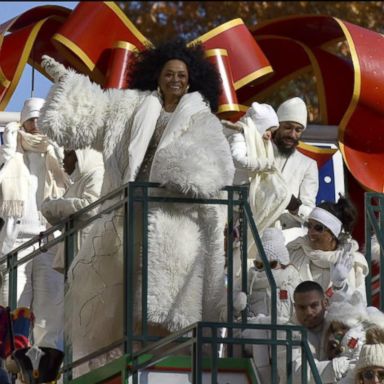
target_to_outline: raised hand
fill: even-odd
[[[42,66],[48,74],[52,77],[55,82],[59,82],[68,72],[68,70],[60,63],[51,57],[47,55],[43,55],[41,64]]]
[[[353,264],[353,255],[351,251],[351,245],[349,242],[344,248],[337,262],[334,266],[331,271],[331,278],[330,276],[332,282],[335,287],[341,287],[348,276],[352,268]]]

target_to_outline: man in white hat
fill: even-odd
[[[4,225],[0,233],[0,258],[47,229],[47,222],[41,213],[41,203],[47,196],[60,197],[65,191],[68,179],[62,167],[62,150],[45,135],[41,134],[37,125],[37,119],[45,100],[40,98],[29,98],[25,102],[20,115],[20,122],[11,122],[4,128],[4,145],[0,147],[0,216],[4,221]],[[48,252],[40,255],[18,267],[17,278],[17,294],[18,306],[23,306],[31,308],[34,296],[38,294],[32,282],[32,275],[39,280],[41,286],[47,292],[57,293],[57,284],[63,284],[62,275],[55,271],[51,267],[52,260],[48,260],[54,255]],[[8,275],[5,275],[0,297],[0,305],[8,305]],[[33,251],[31,247],[18,253],[19,259]],[[36,329],[40,326],[38,314],[36,314],[36,321],[35,325]],[[46,297],[46,303],[49,308],[50,297]],[[42,325],[45,320],[41,320]]]
[[[298,151],[296,149],[303,132],[306,128],[307,122],[307,109],[303,100],[298,97],[294,97],[283,102],[277,110],[277,114],[279,121],[279,128],[274,132],[273,137],[276,167],[279,169],[290,190],[291,198],[285,212],[279,218],[283,230],[296,227],[300,227],[315,206],[319,183],[318,169],[316,162]]]

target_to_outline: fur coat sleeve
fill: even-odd
[[[232,185],[235,168],[233,163],[229,145],[224,135],[221,123],[212,113],[206,111],[197,113],[191,117],[188,128],[185,132],[167,146],[159,150],[154,162],[151,175],[151,181],[159,182],[171,189],[196,197],[212,197],[222,188],[227,185]]]
[[[88,77],[77,73],[72,70],[67,70],[66,76],[62,78],[52,86],[38,118],[38,124],[41,130],[49,137],[67,149],[75,149],[89,146],[102,151],[102,144],[104,121],[105,114],[108,104],[108,95],[96,84],[91,82]]]
[[[38,124],[43,133],[67,149],[74,149],[90,147],[103,152],[106,140],[111,141],[111,134],[107,132],[111,125],[110,120],[115,115],[116,109],[120,108],[122,100],[125,104],[124,113],[117,116],[123,116],[124,121],[118,121],[122,127],[129,117],[138,101],[139,92],[132,90],[104,90],[97,84],[92,82],[87,76],[78,73],[68,68],[64,75],[53,84],[48,95],[45,103],[41,109]]]

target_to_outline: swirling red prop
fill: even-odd
[[[81,73],[87,74],[91,79],[106,88],[124,88],[128,86],[127,75],[128,65],[135,50],[141,51],[152,44],[132,23],[114,2],[80,2],[73,11],[59,7],[37,7],[4,24],[0,28],[2,43],[0,54],[0,109],[4,109],[12,94],[27,60],[46,76],[39,64],[44,53],[52,56],[67,67],[69,66]],[[225,66],[221,65],[219,70],[223,78],[234,80],[226,89],[229,93],[224,93],[220,99],[221,110],[225,112],[232,111],[239,111],[235,91],[257,80],[272,70],[267,59],[240,18],[236,19],[217,27],[199,38],[207,50],[216,49],[227,50],[229,60]]]
[[[380,192],[384,192],[384,74],[381,67],[384,59],[384,39],[382,35],[358,26],[327,16],[297,16],[271,21],[255,28],[252,32],[256,40],[271,62],[274,72],[266,81],[251,88],[245,87],[238,92],[239,102],[248,104],[254,99],[259,99],[272,92],[282,83],[304,71],[313,70],[317,80],[317,90],[319,101],[321,123],[326,124],[339,125],[339,146],[348,169],[355,178],[365,189]],[[336,40],[346,40],[351,53],[350,57],[339,56],[329,51],[328,46]]]

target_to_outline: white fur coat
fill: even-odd
[[[224,283],[224,242],[223,231],[226,220],[224,206],[194,205],[188,208],[184,205],[168,207],[164,204],[152,211],[149,220],[149,269],[148,320],[154,323],[160,323],[171,330],[179,329],[199,320],[217,320],[216,303]],[[102,193],[108,192],[128,181],[126,171],[133,153],[128,153],[135,113],[150,93],[131,90],[111,90],[104,92],[96,85],[91,83],[87,77],[68,71],[64,78],[54,85],[40,114],[39,125],[44,132],[67,148],[91,146],[104,152],[105,173]],[[97,248],[90,244],[83,247],[72,264],[69,277],[71,302],[74,307],[72,321],[72,338],[81,344],[82,355],[122,337],[122,332],[119,320],[123,295],[121,266],[122,248],[118,229],[114,223],[122,223],[112,218],[100,218],[94,226],[94,232],[103,234],[106,228],[111,228],[113,238],[114,251],[107,250],[98,258]],[[219,197],[221,187],[232,184],[234,169],[229,146],[223,134],[220,122],[205,106],[199,113],[182,116],[185,123],[182,132],[156,152],[150,176],[151,181],[159,182],[174,194],[202,197]],[[110,310],[107,315],[101,303],[106,298]],[[120,307],[113,311],[113,296]],[[109,332],[99,332],[107,327]],[[92,267],[85,265],[91,261]]]

